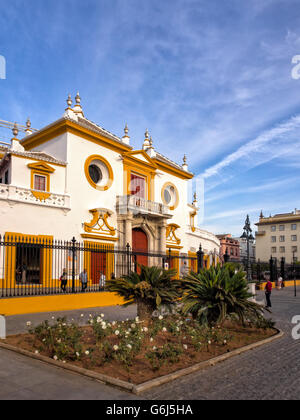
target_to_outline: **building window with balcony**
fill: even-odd
[[[280,236],[280,242],[285,242],[285,236],[281,235],[283,236]]]
[[[291,238],[292,241],[297,241],[297,235],[292,235]]]
[[[46,183],[47,179],[46,176],[40,175],[36,175],[35,173],[34,178],[34,190],[41,191],[46,191]]]
[[[271,236],[271,242],[275,243],[276,241],[276,236]]]
[[[146,181],[145,177],[135,174],[131,173],[130,192],[131,195],[134,195],[139,198],[146,199]]]

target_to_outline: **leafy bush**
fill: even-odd
[[[68,325],[66,318],[58,318],[54,324],[55,325],[50,325],[48,321],[45,321],[29,332],[32,333],[39,342],[39,350],[48,352],[51,357],[57,360],[78,360],[82,355],[82,345],[80,341],[82,336],[82,333],[79,326],[73,323]]]
[[[248,300],[253,296],[248,290],[248,285],[244,271],[234,271],[231,266],[225,267],[216,266],[209,269],[203,269],[199,274],[191,273],[181,281],[184,294],[182,301],[183,306],[181,310],[184,315],[191,313],[194,319],[198,320],[203,324],[207,324],[211,325],[224,322],[227,316],[236,315],[240,322],[244,323],[249,315],[255,318],[261,317],[264,309],[255,302]]]
[[[170,308],[175,304],[179,296],[178,295],[177,283],[171,279],[176,275],[176,270],[164,270],[159,267],[152,267],[140,266],[141,272],[140,274],[133,272],[129,275],[122,276],[121,278],[108,280],[106,283],[106,290],[113,292],[124,298],[125,302],[124,307],[136,302],[138,315],[142,320],[150,318],[154,310],[158,309],[162,304]]]

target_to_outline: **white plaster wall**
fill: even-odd
[[[32,151],[42,151],[49,154],[59,160],[64,161],[62,162],[67,162],[67,133],[64,133],[32,149]]]
[[[71,210],[67,218],[74,224],[74,232],[83,232],[82,223],[91,221],[91,213],[88,211],[95,208],[106,208],[114,212],[108,223],[114,226],[117,226],[116,205],[116,195],[123,195],[123,162],[120,158],[120,154],[95,143],[79,137],[68,132],[68,151],[67,158],[69,162],[67,172],[67,190],[71,197]],[[104,157],[110,164],[112,168],[114,177],[114,181],[111,187],[105,191],[100,191],[92,187],[85,176],[84,166],[87,158],[95,154]]]
[[[38,161],[17,156],[12,155],[11,159],[12,171],[11,183],[12,185],[31,189],[31,170],[28,166],[28,164],[38,163]],[[52,167],[56,171],[50,174],[50,192],[61,194],[65,194],[65,183],[66,167],[55,165],[49,162],[43,162]]]

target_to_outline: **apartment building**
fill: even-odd
[[[272,256],[278,259],[285,258],[286,263],[291,263],[294,257],[295,261],[297,261],[299,257],[300,237],[300,210],[295,209],[292,213],[276,214],[274,216],[266,217],[261,212],[259,222],[255,224],[258,228],[256,235],[256,258],[266,262]]]

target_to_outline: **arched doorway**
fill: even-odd
[[[134,228],[132,231],[132,251],[134,256],[135,254],[135,262],[138,264],[144,265],[148,266],[148,256],[146,255],[148,252],[148,239],[146,233],[140,228]],[[136,270],[139,272],[139,269]],[[137,254],[134,253],[137,252]]]

